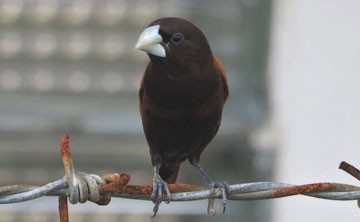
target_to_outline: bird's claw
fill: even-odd
[[[152,193],[150,197],[154,205],[153,211],[154,213],[152,217],[153,218],[155,217],[159,209],[159,205],[161,204],[163,197],[163,193],[165,190],[166,198],[166,203],[170,203],[171,195],[170,190],[168,185],[159,175],[155,175],[153,179],[153,189]]]
[[[214,196],[216,195],[215,190],[217,188],[219,188],[221,192],[222,200],[222,213],[225,213],[227,201],[227,195],[230,194],[230,187],[228,183],[227,182],[213,181],[213,182],[209,184],[210,191],[212,196]],[[213,205],[214,203],[214,198],[210,198],[209,201],[208,209],[208,213],[211,215],[215,215],[216,211]]]

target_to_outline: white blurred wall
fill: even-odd
[[[270,52],[269,74],[272,108],[272,122],[275,129],[277,141],[279,149],[276,161],[276,181],[298,184],[330,181],[360,185],[360,182],[337,169],[340,162],[344,159],[360,168],[360,0],[292,0],[274,0],[273,12],[272,36]],[[331,201],[299,196],[274,200],[274,212],[272,221],[276,222],[331,221],[359,221],[360,213],[355,201],[345,202]]]

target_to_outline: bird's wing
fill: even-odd
[[[226,100],[229,94],[229,91],[227,82],[227,78],[224,67],[223,66],[219,59],[217,57],[213,56],[214,60],[214,63],[216,67],[219,71],[220,72],[223,85],[224,101]]]

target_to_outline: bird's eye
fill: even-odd
[[[173,44],[177,45],[181,43],[184,39],[184,35],[181,33],[176,33],[172,35],[171,39],[170,39]]]

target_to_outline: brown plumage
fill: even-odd
[[[155,203],[154,213],[156,213],[164,189],[169,199],[171,197],[166,183],[175,183],[181,164],[188,159],[199,171],[209,185],[220,187],[225,195],[224,184],[212,181],[199,164],[201,154],[210,141],[215,137],[220,125],[224,103],[228,96],[228,90],[227,81],[224,69],[221,63],[212,53],[206,38],[202,32],[193,24],[185,20],[177,18],[162,18],[151,23],[144,31],[140,37],[136,48],[147,52],[150,60],[143,75],[139,94],[140,102],[140,111],[145,135],[150,148],[151,161],[154,167],[153,192],[152,197]],[[224,205],[227,200],[224,196]]]

